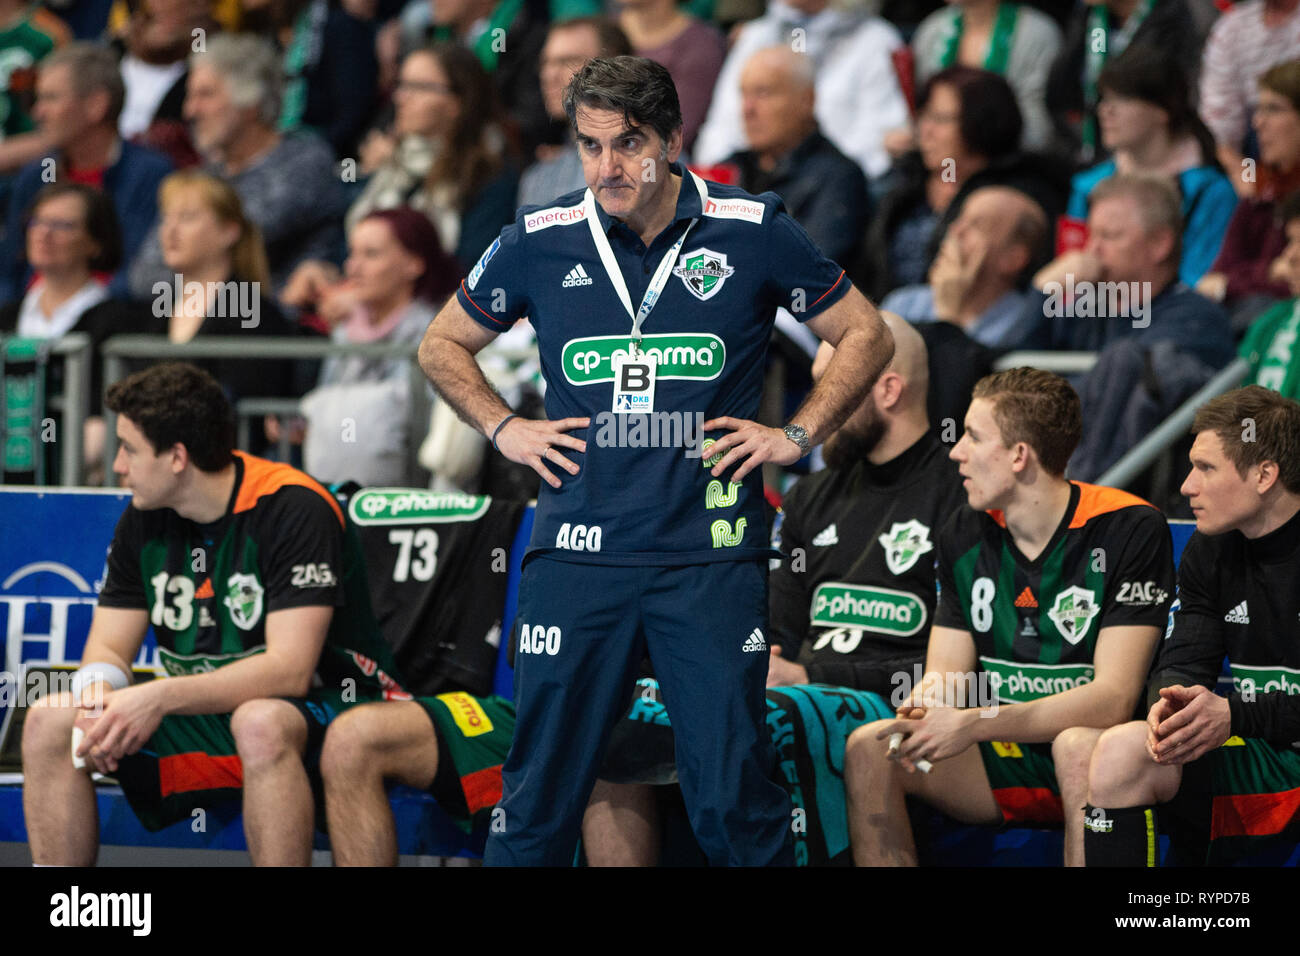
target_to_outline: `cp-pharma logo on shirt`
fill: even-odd
[[[235,573],[227,580],[227,592],[224,602],[229,611],[231,619],[235,625],[246,631],[251,630],[261,618],[263,607],[263,589],[255,575]]]
[[[689,379],[706,381],[717,378],[725,364],[726,349],[722,340],[715,335],[704,333],[666,334],[643,335],[640,351],[654,355],[657,362],[656,380],[674,380]],[[564,345],[561,358],[564,374],[570,384],[585,385],[614,381],[613,358],[616,354],[627,357],[630,338],[624,335],[588,337],[571,340]]]
[[[1073,586],[1058,593],[1055,603],[1049,613],[1049,618],[1053,621],[1064,638],[1071,644],[1077,644],[1088,631],[1091,621],[1099,611],[1093,592],[1077,586]]]
[[[735,272],[735,268],[727,265],[727,256],[702,247],[681,256],[679,265],[674,268],[673,273],[680,277],[690,292],[702,301],[710,299],[720,291],[726,279]]]
[[[888,568],[895,575],[902,574],[911,568],[920,556],[931,551],[933,546],[929,538],[929,528],[913,518],[905,523],[893,523],[889,532],[878,537],[878,541],[884,550]]]

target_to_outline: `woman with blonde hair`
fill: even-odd
[[[188,343],[201,336],[237,336],[249,338],[249,353],[236,358],[197,361],[214,375],[234,401],[244,397],[277,397],[297,394],[293,362],[284,360],[256,361],[256,337],[295,335],[298,329],[287,322],[272,296],[266,252],[258,227],[250,221],[235,190],[223,180],[193,168],[166,176],[159,188],[159,235],[164,261],[173,274],[171,282],[158,281],[153,285],[152,312],[156,323],[154,331],[175,343]]]

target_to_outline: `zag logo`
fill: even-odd
[[[748,518],[741,517],[736,520],[734,532],[730,523],[724,519],[720,519],[712,523],[711,528],[713,548],[736,547],[741,543]]]

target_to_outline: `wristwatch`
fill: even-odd
[[[783,431],[786,437],[799,446],[801,454],[805,455],[811,450],[811,444],[809,436],[805,428],[796,424],[789,424],[784,427]]]

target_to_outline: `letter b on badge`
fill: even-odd
[[[654,412],[654,396],[657,365],[654,355],[641,353],[634,357],[616,352],[612,359],[614,375],[613,412],[617,414],[650,413]]]

